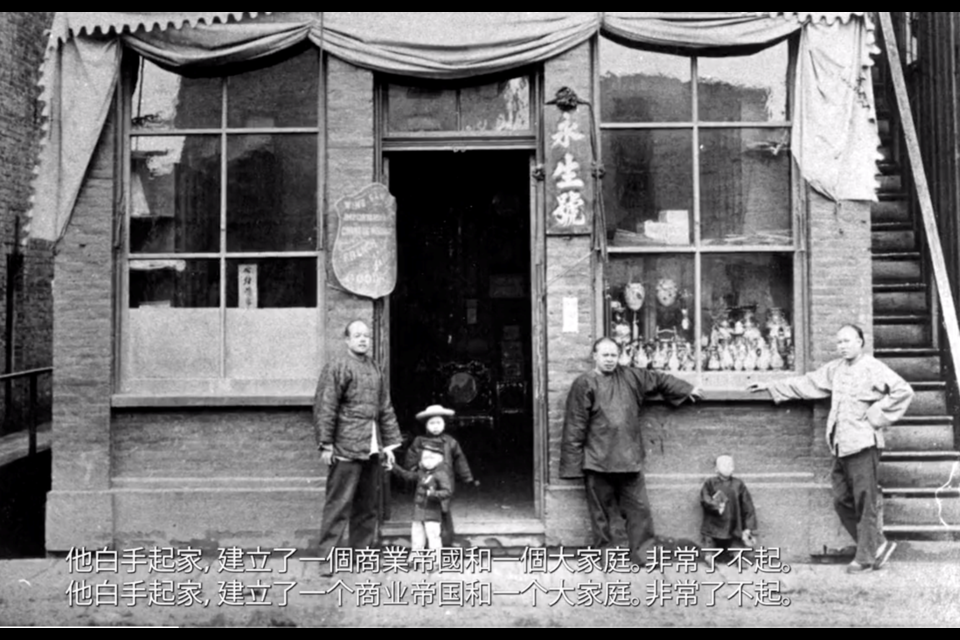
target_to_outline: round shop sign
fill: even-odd
[[[396,201],[383,184],[373,184],[355,195],[341,199],[336,204],[334,210],[338,223],[338,229],[332,252],[332,264],[335,275],[342,287],[354,294],[373,299],[384,298],[393,292],[397,284]]]

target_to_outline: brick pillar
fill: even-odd
[[[372,72],[355,67],[331,56],[327,63],[327,200],[327,227],[326,250],[331,251],[338,230],[332,206],[340,199],[354,194],[374,181],[376,157],[374,122],[374,81]],[[359,319],[365,320],[373,327],[373,304],[370,300],[357,297],[333,287],[334,279],[332,269],[328,269],[328,283],[326,295],[326,359],[342,353],[344,348],[343,331],[348,322]]]
[[[109,493],[111,473],[111,403],[114,344],[114,291],[112,255],[115,176],[115,116],[108,120],[75,207],[73,218],[55,261],[54,310],[54,421],[52,490],[48,497],[46,534],[48,550],[64,550],[76,546],[104,546],[113,542],[113,506]]]

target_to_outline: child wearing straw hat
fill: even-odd
[[[404,462],[404,467],[409,470],[415,470],[426,444],[433,441],[442,445],[446,466],[453,484],[457,478],[462,482],[479,487],[480,483],[474,479],[471,469],[460,445],[456,439],[445,432],[447,419],[455,416],[455,411],[437,405],[433,405],[417,415],[417,419],[425,424],[426,434],[416,438],[408,450]],[[447,509],[443,514],[441,533],[444,548],[451,548],[454,543],[455,530],[451,510]]]

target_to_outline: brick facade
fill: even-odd
[[[53,491],[48,502],[48,550],[109,544],[169,544],[301,546],[313,544],[323,492],[322,470],[313,447],[308,409],[118,411],[110,409],[114,359],[114,284],[111,252],[114,187],[113,129],[108,125],[56,264],[56,402]],[[645,417],[651,499],[658,528],[667,535],[696,536],[699,529],[698,489],[719,453],[735,454],[760,510],[762,541],[797,557],[844,539],[831,507],[822,410],[810,405],[773,406],[767,402],[710,403],[676,410],[654,405]],[[590,347],[599,331],[595,269],[589,236],[552,236],[545,239],[546,281],[546,424],[538,425],[545,455],[543,516],[548,544],[578,545],[588,533],[582,483],[561,482],[557,472],[566,393],[575,377],[590,368]],[[868,326],[871,319],[869,210],[864,205],[845,203],[839,208],[810,193],[807,312],[810,329],[809,360],[813,366],[832,357],[832,337],[839,325],[853,320]],[[331,58],[327,71],[327,207],[377,178],[373,74]],[[374,305],[333,288],[329,277],[321,307],[326,309],[323,331],[328,355],[343,349],[343,327],[357,317],[374,322]],[[583,97],[592,96],[590,48],[586,44],[544,65],[547,96],[568,85]],[[565,298],[578,299],[579,332],[563,332],[563,310]],[[332,219],[327,219],[327,250],[336,232]]]
[[[0,261],[0,288],[4,293],[0,306],[0,356],[12,372],[52,366],[52,298],[51,285],[53,274],[52,249],[47,243],[35,241],[16,247],[23,261],[14,281],[13,355],[10,362],[6,362],[8,259],[17,244],[17,222],[21,225],[20,240],[26,236],[26,215],[29,207],[31,182],[36,161],[40,134],[40,107],[37,101],[39,91],[37,84],[46,41],[45,32],[52,23],[54,12],[0,12],[0,243],[4,257]],[[18,424],[26,409],[26,384],[16,383],[10,425],[0,425],[0,432]],[[47,398],[44,406],[49,407],[49,379],[42,379],[40,392]]]

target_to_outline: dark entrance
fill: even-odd
[[[457,411],[457,417],[448,421],[447,432],[457,438],[481,487],[474,488],[458,482],[453,514],[457,523],[485,523],[494,520],[534,519],[534,435],[531,303],[531,235],[529,153],[517,151],[473,151],[465,152],[409,152],[389,155],[390,188],[398,203],[398,240],[399,284],[389,306],[390,367],[393,402],[405,434],[411,439],[424,431],[414,416],[430,405],[441,404]],[[412,513],[412,494],[394,484],[390,512],[392,521],[409,521]]]

